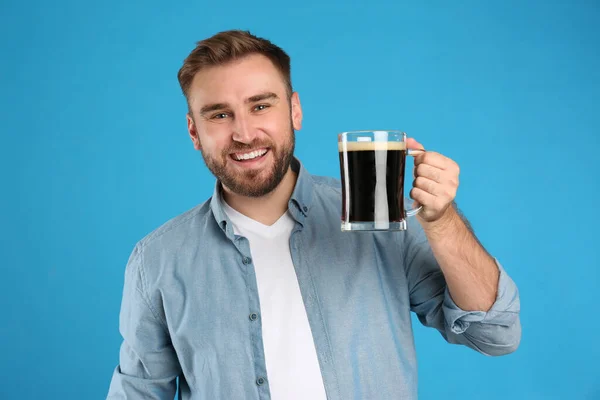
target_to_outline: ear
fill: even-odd
[[[196,150],[201,150],[201,145],[196,126],[194,121],[190,114],[188,114],[190,113],[186,114],[188,131],[190,138],[192,141]]]
[[[294,92],[291,97],[291,114],[293,126],[294,130],[301,130],[302,124],[302,116],[303,118],[302,110],[298,93]]]

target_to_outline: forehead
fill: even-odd
[[[232,103],[241,102],[245,99],[258,93],[269,91],[278,94],[283,98],[285,91],[285,84],[281,73],[268,58],[262,55],[253,54],[223,65],[206,68],[197,73],[193,80],[190,90],[190,102],[192,107],[196,109],[207,103],[222,102]]]

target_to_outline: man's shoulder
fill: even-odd
[[[312,205],[315,210],[322,210],[325,214],[323,215],[333,215],[338,213],[338,209],[341,204],[341,184],[340,180],[329,176],[317,175],[313,175],[311,178],[313,183],[312,188]]]
[[[320,175],[312,175],[311,177],[315,186],[315,190],[318,192],[337,194],[341,193],[341,181],[338,179],[333,177]]]
[[[209,199],[166,221],[151,231],[139,240],[138,245],[141,249],[159,243],[161,247],[177,242],[183,238],[187,237],[191,234],[201,235],[202,229],[201,229],[212,215],[210,205],[211,197]]]

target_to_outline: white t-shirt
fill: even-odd
[[[326,396],[312,335],[297,279],[290,252],[289,241],[295,222],[288,211],[270,227],[249,218],[230,207],[222,198],[221,200],[225,212],[233,224],[234,232],[247,238],[249,243],[257,280],[260,301],[263,341],[269,386],[272,400],[325,400]]]

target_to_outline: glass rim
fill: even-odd
[[[349,135],[371,134],[378,133],[396,134],[397,135],[403,136],[407,135],[405,131],[399,130],[358,130],[354,131],[345,131],[338,134],[338,139],[340,139]]]

